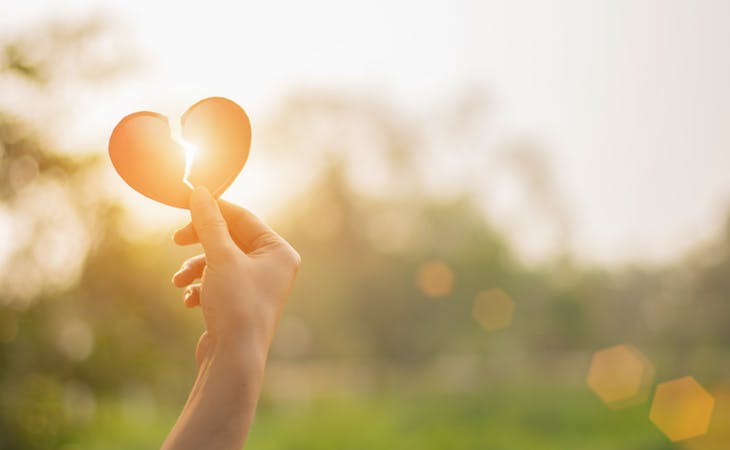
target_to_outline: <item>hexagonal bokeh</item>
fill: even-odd
[[[509,327],[512,322],[514,307],[514,303],[510,296],[501,289],[491,289],[477,293],[473,304],[472,313],[475,320],[487,331],[493,331]]]
[[[705,435],[689,440],[684,443],[684,447],[689,450],[726,450],[730,448],[730,383],[725,385],[717,386],[710,390],[710,394],[715,398],[715,404],[712,419],[708,430]]]
[[[648,397],[654,374],[654,368],[650,361],[636,348],[628,344],[624,344],[596,351],[593,355],[587,377],[587,384],[600,399],[611,409],[617,409],[635,405],[645,401]]]
[[[650,420],[671,440],[675,442],[697,437],[707,433],[714,410],[714,399],[693,377],[689,376],[658,384],[650,412]]]
[[[416,283],[420,291],[427,296],[435,298],[443,297],[449,294],[453,288],[454,278],[454,274],[452,270],[447,264],[440,260],[431,260],[424,263],[419,267],[416,279]]]

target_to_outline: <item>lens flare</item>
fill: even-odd
[[[416,277],[416,283],[420,291],[428,297],[437,298],[441,298],[446,296],[451,293],[454,282],[454,272],[446,263],[437,259],[424,262],[419,268]]]
[[[701,436],[707,433],[713,415],[715,400],[713,396],[699,383],[691,375],[659,384],[656,390],[652,404],[649,418],[673,443]]]
[[[647,399],[654,377],[654,366],[641,352],[632,345],[623,344],[597,351],[593,354],[587,378],[587,383],[591,390],[611,409],[620,409],[639,404]]]

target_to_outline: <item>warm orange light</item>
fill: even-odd
[[[159,113],[141,111],[125,116],[114,129],[109,141],[109,156],[117,172],[128,185],[149,198],[171,206],[185,208],[189,206],[190,189],[194,186],[205,186],[215,198],[228,188],[242,169],[248,158],[251,136],[250,122],[244,110],[233,101],[220,97],[212,97],[197,102],[184,113],[180,120],[181,140],[172,136],[168,119]],[[200,147],[191,146],[192,141]]]
[[[684,445],[688,450],[727,450],[730,445],[730,385],[723,385],[710,390],[710,394],[715,398],[715,405],[711,422],[706,435],[686,441]]]
[[[416,281],[418,286],[422,293],[430,297],[437,298],[446,296],[452,291],[454,280],[454,274],[451,268],[441,260],[433,260],[422,264],[419,268]]]
[[[491,289],[478,293],[474,301],[472,312],[474,319],[487,331],[494,331],[509,327],[512,322],[514,307],[514,303],[510,296],[501,289]]]
[[[654,374],[654,368],[650,361],[637,349],[629,345],[619,345],[614,347],[596,351],[593,355],[587,378],[587,384],[600,399],[611,409],[617,409],[635,405],[647,399]]]
[[[714,398],[692,377],[688,376],[663,383],[657,387],[650,413],[650,419],[668,438],[674,442],[685,440],[703,435],[708,431],[714,408]]]
[[[184,140],[178,138],[178,141],[185,153],[185,168],[184,175],[182,181],[188,186],[192,189],[194,189],[193,185],[189,179],[194,162],[196,158],[199,153],[199,148],[194,144]]]

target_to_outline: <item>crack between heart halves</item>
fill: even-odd
[[[198,147],[194,144],[185,140],[181,137],[172,135],[172,139],[176,141],[180,146],[183,150],[185,154],[185,168],[182,180],[182,182],[192,189],[194,189],[194,185],[192,183],[189,179],[191,174],[192,166],[197,156],[199,151]]]

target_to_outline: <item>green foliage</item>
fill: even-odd
[[[274,138],[261,142],[301,165],[320,160],[312,180],[284,209],[275,226],[303,255],[303,267],[272,352],[267,389],[250,441],[252,448],[331,449],[413,448],[506,449],[672,449],[648,422],[645,407],[609,413],[583,385],[592,350],[629,341],[647,352],[663,378],[691,373],[710,383],[727,377],[723,359],[730,341],[730,231],[683,259],[665,267],[596,268],[578,264],[566,253],[538,265],[522,262],[479,207],[473,191],[431,196],[417,167],[420,125],[405,121],[387,102],[312,93],[296,96],[269,121]],[[194,249],[176,249],[164,235],[133,238],[126,228],[128,211],[92,187],[100,179],[100,158],[74,159],[48,147],[40,130],[7,112],[0,114],[0,203],[20,225],[0,281],[0,448],[145,448],[159,445],[181,407],[194,376],[193,348],[202,326],[196,313],[184,309],[168,278]],[[472,318],[472,303],[478,291],[501,287],[515,300],[515,318],[510,328],[487,334]],[[363,135],[389,175],[382,191],[365,192],[354,183],[357,149]],[[454,270],[454,288],[443,298],[430,298],[418,289],[416,278],[421,263],[435,258]],[[4,69],[35,82],[53,76],[52,67],[14,43],[4,49]],[[537,174],[538,189],[550,184],[524,150],[519,160]],[[325,131],[307,140],[318,124],[328,124]],[[51,255],[63,249],[56,263]],[[480,123],[470,116],[463,123]]]
[[[652,426],[641,419],[645,411],[638,408],[622,415],[607,412],[584,392],[573,389],[523,387],[505,388],[472,395],[438,395],[430,394],[318,399],[309,405],[269,409],[263,407],[254,425],[249,444],[252,448],[271,449],[285,448],[306,449],[440,449],[448,448],[461,449],[547,450],[594,449],[672,449]]]
[[[645,419],[646,409],[639,407],[620,413],[607,411],[598,401],[581,389],[527,386],[502,387],[498,390],[490,390],[474,395],[441,395],[423,392],[370,396],[325,396],[303,403],[276,404],[265,400],[261,403],[247,443],[247,447],[265,450],[284,449],[303,450],[440,449],[521,450],[581,450],[585,449],[670,450],[675,448]],[[65,439],[61,448],[91,448],[102,450],[156,447],[176,413],[173,409],[161,413],[164,419],[133,416],[113,404],[102,403],[94,421]]]

